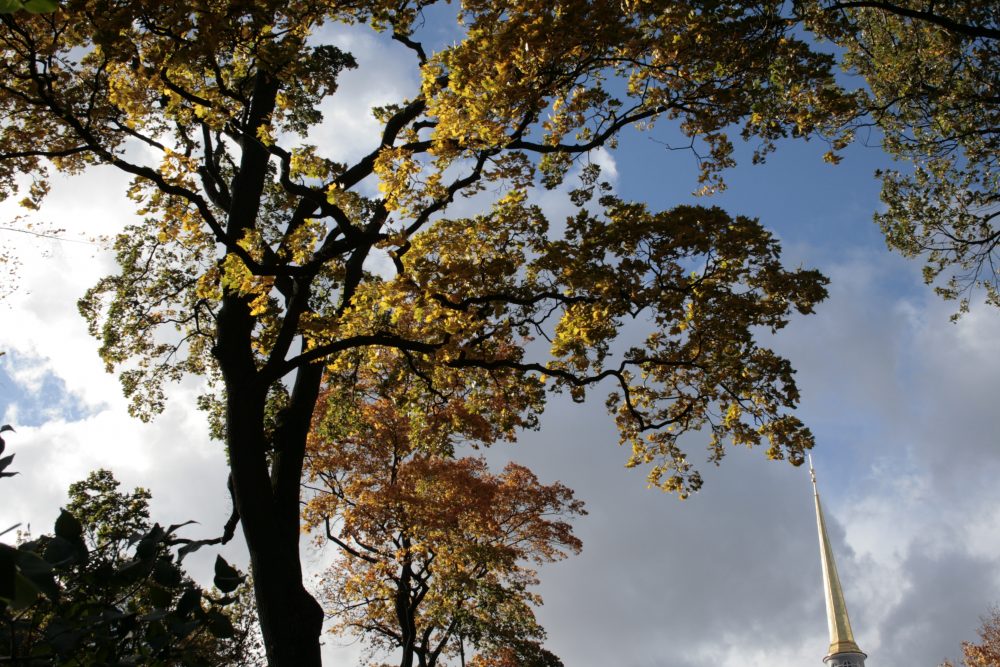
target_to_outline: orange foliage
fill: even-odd
[[[510,425],[527,423],[534,403],[530,392],[505,391],[502,378],[494,378],[493,393],[463,391],[422,403],[413,399],[427,389],[422,380],[403,373],[396,357],[379,371],[363,373],[350,391],[342,381],[330,384],[323,395],[310,444],[307,473],[317,491],[304,510],[305,525],[338,545],[343,553],[322,579],[320,596],[334,617],[333,633],[361,636],[374,653],[400,648],[432,665],[456,650],[456,642],[467,641],[476,646],[496,646],[544,637],[530,608],[541,600],[528,589],[538,581],[529,564],[557,561],[582,547],[564,516],[584,514],[582,505],[563,484],[545,485],[526,467],[510,462],[499,475],[490,471],[482,457],[451,457],[456,442],[488,443],[513,436]]]
[[[994,667],[1000,664],[1000,608],[994,607],[990,612],[989,616],[983,619],[983,623],[978,632],[981,643],[963,642],[963,648],[964,664],[968,667]]]

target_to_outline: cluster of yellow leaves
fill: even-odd
[[[274,276],[268,275],[255,275],[239,257],[233,254],[227,254],[223,260],[219,277],[221,287],[247,297],[252,316],[262,316],[267,310],[272,297],[271,293],[274,285]],[[259,262],[263,255],[264,242],[260,233],[255,230],[248,230],[244,236],[239,242],[240,247],[244,248],[252,258]]]
[[[802,136],[821,130],[831,134],[835,148],[843,148],[850,133],[837,130],[855,109],[854,101],[837,87],[830,73],[832,58],[814,53],[807,43],[790,36],[779,18],[781,3],[703,3],[696,11],[676,2],[656,1],[624,4],[615,0],[564,0],[555,4],[490,0],[463,2],[460,18],[467,28],[467,39],[434,55],[423,69],[423,91],[429,114],[437,120],[433,133],[435,155],[458,156],[464,151],[503,145],[538,116],[543,116],[541,142],[547,146],[590,141],[623,117],[634,117],[649,126],[659,115],[681,119],[681,130],[709,146],[703,158],[701,178],[709,189],[721,185],[719,171],[733,164],[732,145],[723,130],[743,123],[742,136],[762,139],[756,160],[773,148],[773,140],[791,134]],[[624,83],[628,94],[622,98],[612,82]],[[558,163],[566,155],[554,154],[545,158]]]
[[[755,344],[751,332],[754,327],[783,328],[791,308],[807,313],[825,294],[824,279],[813,271],[785,271],[779,264],[777,243],[754,219],[730,217],[718,208],[683,207],[652,215],[643,206],[612,201],[604,220],[582,212],[570,221],[566,242],[554,244],[550,255],[542,260],[550,272],[558,271],[567,295],[582,297],[563,311],[552,346],[554,370],[597,375],[608,369],[609,344],[626,323],[643,315],[654,323],[643,344],[625,352],[626,370],[618,376],[620,391],[612,394],[607,406],[616,412],[623,443],[631,444],[630,466],[650,464],[649,483],[685,495],[701,483],[677,442],[681,433],[698,428],[711,428],[710,458],[717,461],[722,455],[722,437],[746,446],[768,441],[768,456],[800,462],[811,442],[809,433],[796,419],[781,413],[798,399],[788,361]],[[569,383],[576,399],[583,399],[583,388]]]
[[[710,429],[709,458],[718,462],[726,439],[746,446],[767,442],[767,456],[800,462],[811,441],[809,430],[785,412],[799,400],[788,361],[755,344],[753,330],[783,328],[792,310],[807,313],[825,296],[824,279],[814,271],[786,271],[779,262],[780,246],[756,220],[730,216],[718,208],[685,207],[654,214],[641,205],[605,198],[603,216],[582,211],[568,221],[564,240],[549,239],[545,218],[518,193],[511,193],[488,215],[473,219],[439,220],[414,238],[404,258],[406,271],[392,280],[370,282],[360,287],[349,310],[336,318],[311,320],[309,335],[317,345],[353,337],[380,337],[406,351],[408,363],[437,387],[454,388],[475,365],[518,371],[526,387],[546,380],[550,389],[565,389],[581,401],[587,387],[600,377],[619,383],[607,406],[616,414],[622,438],[632,449],[629,465],[650,465],[649,483],[685,495],[700,486],[700,478],[677,443],[683,433],[704,428]],[[378,349],[335,356],[328,366],[339,377],[379,361],[389,351]],[[535,333],[551,334],[550,363],[524,367],[524,343]],[[612,347],[625,326],[647,330],[645,340],[613,362]]]

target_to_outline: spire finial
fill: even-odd
[[[829,652],[824,663],[837,656],[838,660],[833,664],[864,667],[865,654],[860,650],[854,640],[842,589],[837,571],[832,548],[828,537],[818,491],[815,472],[810,454],[809,459],[809,469],[814,491],[814,497],[821,556],[830,642]]]

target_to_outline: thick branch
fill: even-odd
[[[985,26],[965,24],[953,20],[945,16],[928,11],[913,9],[891,3],[874,0],[855,0],[844,2],[839,2],[830,6],[829,10],[860,8],[880,9],[897,15],[924,21],[939,26],[951,32],[972,38],[1000,39],[1000,29],[992,28]]]

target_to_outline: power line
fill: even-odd
[[[83,240],[66,238],[56,235],[21,229],[4,225],[0,225],[0,230],[16,232],[32,235],[37,237],[51,239],[65,242],[92,245],[98,245],[96,242]]]

